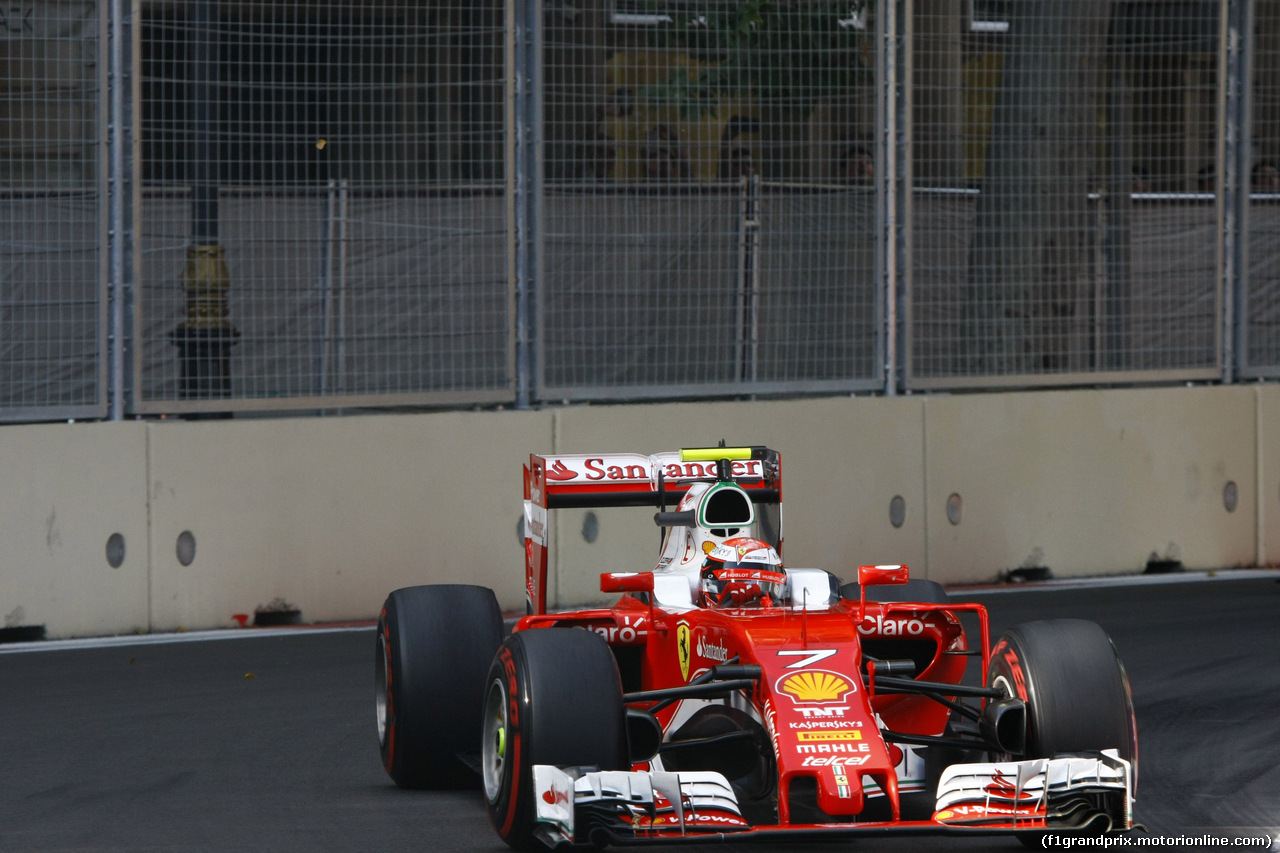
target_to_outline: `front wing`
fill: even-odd
[[[772,839],[792,835],[814,836],[941,833],[986,834],[1037,831],[1090,834],[1131,829],[1132,823],[1132,776],[1130,764],[1110,749],[1100,754],[1028,761],[953,765],[945,771],[939,784],[936,813],[931,821],[911,821],[752,826],[742,815],[730,783],[718,772],[651,772],[599,771],[541,765],[533,766],[537,828],[534,833],[550,848],[559,844],[590,841],[619,844],[705,839],[732,834],[735,840]]]

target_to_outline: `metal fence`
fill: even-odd
[[[190,0],[141,5],[142,128],[140,270],[135,289],[134,408],[141,412],[468,403],[508,400],[513,394],[503,151],[503,16],[492,4],[369,4],[348,1],[235,3]]]
[[[1253,49],[1245,54],[1239,73],[1252,79],[1252,86],[1246,88],[1251,98],[1248,143],[1249,204],[1243,212],[1245,217],[1242,229],[1246,235],[1247,256],[1242,262],[1240,374],[1249,377],[1280,377],[1280,2],[1262,2],[1245,10],[1253,16],[1245,23],[1254,35]]]
[[[1280,0],[770,0],[387,0],[17,0],[0,11],[0,420],[624,399],[1265,378],[1280,372]]]
[[[104,42],[105,9],[97,3],[66,0],[36,8],[30,3],[7,3],[0,7],[0,406],[0,418],[22,420],[54,416],[97,417],[106,412],[106,242],[108,223],[105,187],[106,128]]]

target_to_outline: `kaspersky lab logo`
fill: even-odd
[[[854,684],[842,675],[822,670],[806,670],[781,677],[776,684],[777,691],[790,696],[795,703],[816,703],[820,704],[839,702],[856,689]]]

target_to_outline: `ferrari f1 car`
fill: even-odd
[[[935,582],[910,578],[906,565],[862,565],[847,585],[823,569],[783,567],[781,455],[767,448],[718,447],[659,454],[533,455],[524,478],[527,613],[504,640],[503,616],[490,589],[459,585],[409,587],[390,593],[378,622],[376,665],[377,720],[382,759],[394,783],[407,788],[453,786],[479,775],[492,824],[509,846],[530,851],[566,844],[638,844],[671,841],[941,833],[1011,834],[1030,844],[1046,832],[1097,834],[1131,829],[1137,760],[1136,726],[1128,678],[1109,638],[1097,624],[1076,620],[1036,621],[1013,627],[991,645],[985,608],[952,601]],[[663,541],[656,563],[603,566],[601,591],[621,596],[610,607],[547,612],[547,512],[560,507],[654,506]]]

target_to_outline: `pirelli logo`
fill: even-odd
[[[822,742],[845,741],[862,741],[861,730],[836,730],[834,731],[814,731],[797,733],[797,739],[801,742]]]

